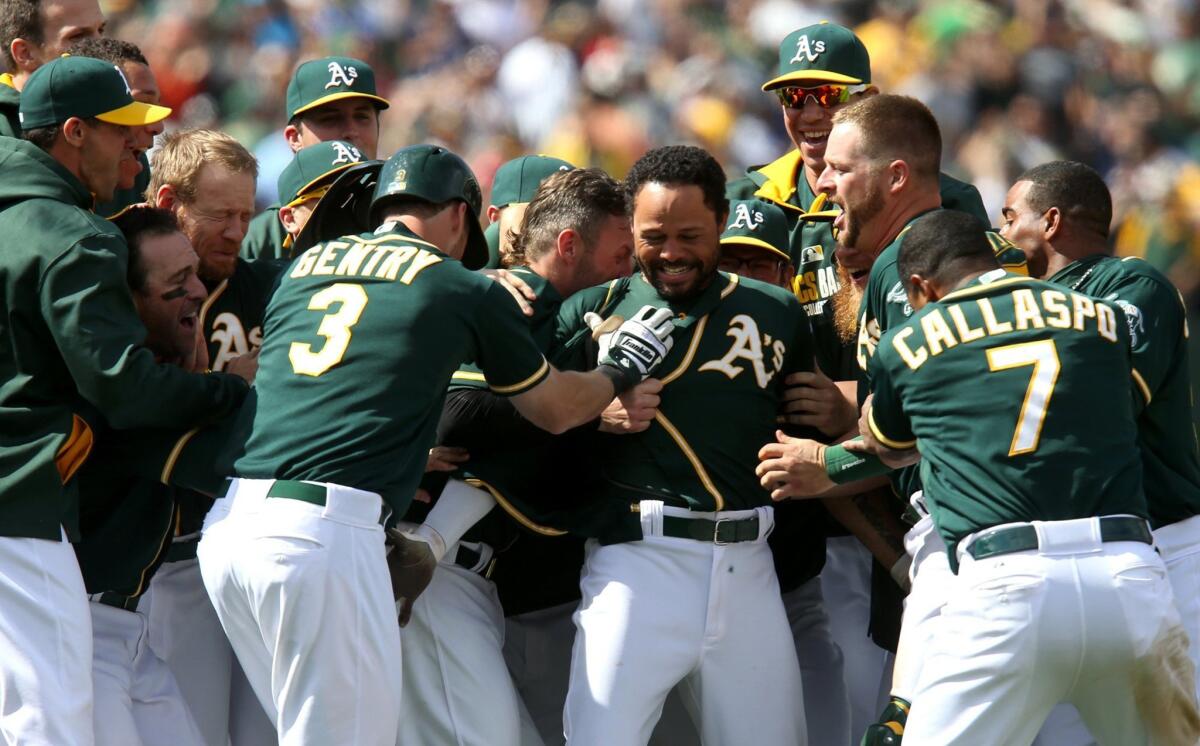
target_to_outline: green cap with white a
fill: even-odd
[[[134,101],[125,75],[113,64],[89,57],[64,55],[38,68],[27,81],[20,95],[19,116],[23,131],[60,124],[73,117],[84,119],[93,118],[113,124],[128,126],[143,126],[159,122],[171,114],[170,108]]]
[[[288,119],[330,102],[350,98],[363,98],[369,100],[379,109],[390,108],[387,100],[377,95],[374,70],[364,61],[352,58],[334,56],[304,62],[296,70],[287,87],[286,102]]]
[[[501,209],[510,204],[526,203],[531,201],[541,183],[555,173],[574,170],[575,166],[561,159],[543,155],[531,155],[517,158],[504,163],[496,172],[490,197],[490,205]]]
[[[789,234],[786,215],[777,205],[757,199],[731,201],[728,222],[719,242],[723,245],[735,244],[752,246],[769,252],[784,260],[791,260],[788,253],[789,241]]]
[[[850,29],[828,22],[822,22],[795,30],[783,39],[779,48],[779,64],[776,76],[762,85],[762,90],[767,91],[790,86],[811,87],[829,83],[851,85],[871,83],[870,57],[864,44]]]
[[[338,140],[333,140],[314,144],[300,150],[282,172],[277,182],[280,204],[288,205],[317,191],[322,187],[330,186],[340,172],[364,160],[359,150],[350,143]]]

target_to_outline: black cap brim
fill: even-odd
[[[342,171],[318,203],[302,231],[296,238],[292,251],[293,257],[319,243],[348,235],[356,235],[374,230],[376,226],[371,224],[369,212],[378,176],[383,165],[383,160],[373,160],[354,165]]]
[[[478,270],[486,268],[490,259],[490,254],[484,232],[477,217],[472,217],[468,229],[468,237],[462,260],[464,267],[471,270]],[[467,216],[473,216],[472,210],[468,207]]]

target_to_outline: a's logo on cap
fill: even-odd
[[[331,87],[341,86],[352,87],[354,81],[358,76],[357,69],[353,66],[343,67],[338,61],[331,61],[328,66],[328,70],[330,74],[330,81],[324,86],[325,90]]]
[[[738,204],[735,209],[735,220],[727,226],[727,230],[742,228],[747,230],[756,231],[758,227],[762,225],[765,219],[763,214],[759,211],[751,212],[749,208],[746,204]]]
[[[352,145],[347,145],[340,142],[332,142],[331,144],[337,153],[337,157],[333,160],[331,165],[336,165],[344,163],[356,163],[361,161],[362,157],[360,151]]]
[[[826,43],[822,39],[811,43],[807,35],[803,35],[798,38],[796,55],[789,62],[796,63],[805,60],[810,63],[815,62],[821,54],[826,51]]]
[[[121,78],[123,82],[125,87],[126,93],[132,96],[132,91],[127,79],[122,70],[117,66],[113,64],[113,67]]]

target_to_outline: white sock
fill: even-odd
[[[496,503],[492,495],[484,490],[473,487],[459,480],[452,479],[448,481],[439,498],[421,526],[415,532],[418,537],[428,541],[434,549],[435,556],[440,560],[447,547],[457,543],[468,530],[489,513]],[[437,541],[441,541],[441,553],[437,551]]]

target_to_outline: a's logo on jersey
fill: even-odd
[[[332,161],[331,165],[336,165],[344,163],[357,163],[361,161],[362,157],[360,151],[354,146],[341,143],[334,140],[331,144],[337,153],[337,157]]]
[[[805,247],[801,250],[800,263],[804,264],[823,261],[823,247],[820,245],[813,245]]]
[[[826,48],[826,43],[821,40],[811,43],[807,35],[803,35],[798,39],[796,55],[789,62],[794,63],[806,60],[810,63],[815,62],[821,54],[825,52]]]
[[[718,371],[733,380],[744,371],[744,367],[733,364],[737,361],[749,361],[759,388],[766,388],[783,365],[786,347],[781,340],[772,340],[771,335],[760,335],[759,329],[754,319],[746,314],[738,314],[731,319],[726,335],[733,338],[734,342],[727,353],[721,359],[709,361],[698,367],[702,371]],[[764,349],[772,353],[771,365],[772,369],[768,371],[764,359]]]
[[[877,320],[872,317],[869,321],[865,311],[860,317],[856,350],[856,357],[860,368],[864,371],[868,370],[869,360],[875,353],[881,334]]]
[[[903,315],[910,316],[913,310],[909,302],[907,294],[901,282],[896,282],[886,297],[886,301],[890,303],[903,304]]]
[[[262,338],[261,327],[253,327],[247,335],[240,319],[234,313],[222,312],[214,321],[210,342],[220,346],[211,363],[211,370],[222,371],[227,363],[234,357],[247,353],[261,346]]]
[[[736,205],[735,214],[735,218],[726,228],[726,230],[741,229],[745,229],[755,231],[762,225],[765,219],[763,215],[760,211],[751,211],[745,203]]]
[[[328,70],[330,74],[330,81],[323,87],[326,89],[333,87],[341,86],[352,87],[358,75],[356,68],[353,66],[344,67],[336,61],[331,61],[328,66]]]
[[[1112,294],[1104,299],[1112,302],[1116,305],[1123,311],[1126,318],[1131,340],[1131,346],[1137,347],[1141,335],[1145,333],[1144,316],[1139,307]]]
[[[132,95],[132,90],[126,77],[123,71],[117,65],[113,65],[114,68],[120,76],[124,84],[125,88],[127,94]]]

